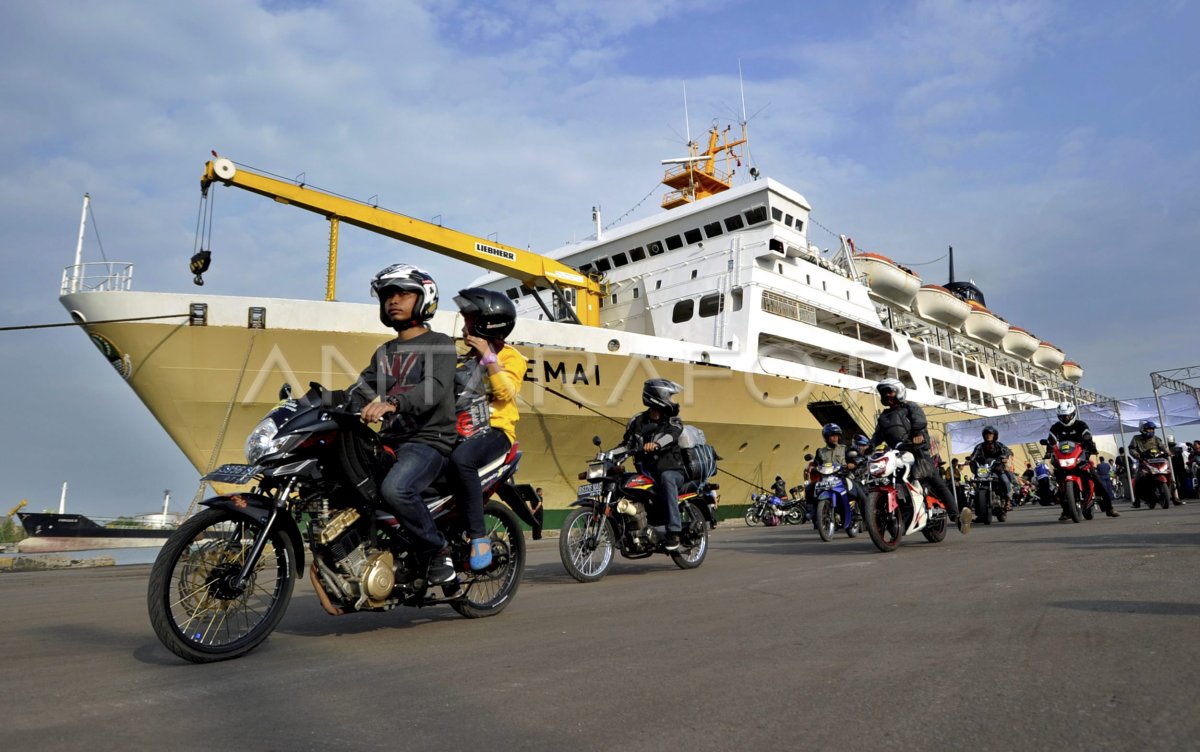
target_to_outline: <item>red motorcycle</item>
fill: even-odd
[[[1058,499],[1066,516],[1077,524],[1083,519],[1093,520],[1095,491],[1091,476],[1091,461],[1080,444],[1072,441],[1063,441],[1050,446],[1053,464],[1059,482]],[[1043,439],[1041,443],[1049,446],[1047,440]]]
[[[1135,481],[1135,494],[1134,507],[1139,506],[1144,500],[1151,510],[1160,502],[1164,510],[1171,505],[1170,478],[1170,458],[1163,452],[1153,450],[1144,454],[1139,461],[1137,477]]]

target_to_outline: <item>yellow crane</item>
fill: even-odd
[[[330,223],[330,232],[326,300],[334,300],[339,223],[343,222],[512,277],[534,292],[535,297],[551,320],[567,320],[598,327],[602,287],[599,281],[553,259],[528,251],[498,243],[383,209],[377,206],[317,190],[300,182],[281,179],[259,173],[221,157],[207,162],[201,180],[202,195],[207,196],[209,187],[216,183],[239,188],[325,216]],[[538,289],[549,289],[555,297],[554,312],[537,295]],[[198,278],[207,265],[202,268],[192,267]]]
[[[11,517],[15,515],[23,508],[27,505],[27,500],[22,499],[19,503],[10,510],[8,512],[6,516]]]

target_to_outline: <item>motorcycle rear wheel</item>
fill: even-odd
[[[818,533],[822,541],[827,542],[832,541],[837,528],[836,521],[836,517],[831,500],[827,497],[823,497],[817,501],[814,517],[814,523]]]
[[[881,492],[872,492],[868,496],[863,516],[867,531],[874,545],[882,552],[892,552],[897,548],[901,540],[904,528],[903,516],[898,506],[894,513],[889,513],[887,509],[887,495]]]
[[[785,516],[785,523],[791,525],[801,524],[804,520],[804,513],[798,508],[794,507],[789,509]]]
[[[280,622],[289,603],[296,578],[295,555],[291,539],[277,527],[270,532],[258,562],[244,587],[236,591],[230,581],[240,570],[249,552],[264,532],[264,525],[228,510],[208,509],[188,519],[173,533],[158,554],[150,575],[147,600],[151,625],[163,645],[178,656],[194,663],[205,663],[241,657],[261,644]]]
[[[689,502],[681,505],[680,511],[681,515],[682,531],[680,536],[681,542],[681,547],[670,554],[675,564],[682,569],[693,569],[699,567],[706,557],[708,550],[708,528],[697,507]]]
[[[615,546],[615,536],[610,523],[602,514],[598,514],[589,508],[581,508],[569,513],[561,529],[559,542],[560,558],[567,572],[577,581],[585,583],[598,581],[605,576],[613,561]]]
[[[513,511],[504,504],[490,500],[484,507],[485,530],[491,541],[493,559],[489,568],[476,572],[468,572],[465,585],[466,591],[462,598],[451,602],[451,607],[462,616],[473,619],[493,616],[501,612],[511,601],[519,586],[526,562],[526,541],[518,519]]]
[[[1166,484],[1160,483],[1156,483],[1154,497],[1161,505],[1164,510],[1168,509],[1170,505],[1169,493]]]
[[[1063,484],[1063,500],[1064,510],[1074,523],[1078,523],[1082,521],[1082,516],[1080,507],[1077,498],[1077,490],[1073,482],[1066,478]]]

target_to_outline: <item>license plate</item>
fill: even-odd
[[[258,466],[235,464],[227,464],[221,466],[204,476],[201,480],[227,484],[240,485],[247,483],[259,470]]]
[[[589,483],[580,486],[578,494],[579,497],[598,497],[602,495],[603,485],[602,483]]]

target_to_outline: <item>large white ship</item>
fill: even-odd
[[[836,421],[849,433],[870,433],[879,409],[872,386],[885,375],[899,378],[926,409],[937,441],[947,421],[1048,407],[1061,400],[1095,401],[1101,397],[1077,386],[1083,370],[1059,349],[990,311],[972,283],[925,284],[915,273],[879,254],[857,253],[847,237],[833,251],[820,251],[811,239],[808,199],[771,178],[756,178],[736,186],[715,164],[739,142],[719,144],[715,129],[707,149],[667,171],[664,211],[606,234],[563,248],[547,256],[588,276],[602,294],[592,325],[560,322],[583,288],[548,303],[536,287],[494,272],[473,283],[505,291],[516,303],[521,318],[510,340],[529,358],[517,436],[524,454],[518,480],[544,489],[548,512],[573,501],[577,474],[594,452],[593,434],[610,446],[619,439],[626,419],[640,409],[640,384],[648,377],[667,377],[684,385],[682,418],[704,430],[722,458],[720,481],[725,507],[746,504],[747,494],[781,475],[792,484],[801,480],[802,456],[820,443],[820,425]],[[75,264],[64,271],[61,302],[201,473],[224,462],[241,462],[244,437],[275,403],[281,383],[343,386],[356,377],[378,345],[393,335],[380,325],[375,304],[133,291],[131,264]],[[431,324],[437,330],[456,337],[462,326],[456,312],[440,311]],[[419,264],[426,249],[395,255]],[[471,281],[440,281],[445,291],[467,286]]]

